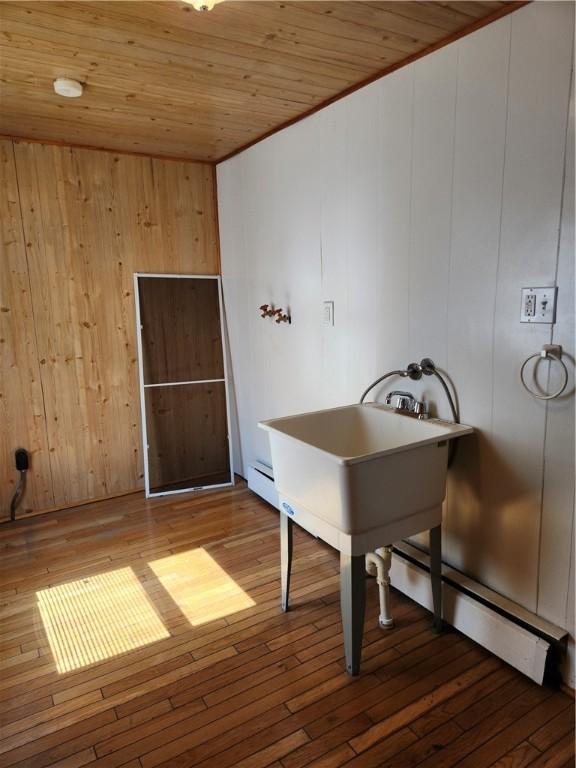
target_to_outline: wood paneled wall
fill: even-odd
[[[18,189],[12,141],[0,141],[0,391],[0,519],[8,514],[10,501],[17,480],[13,456],[16,448],[25,447],[33,454],[33,460],[26,493],[26,507],[43,508],[54,504],[40,371],[33,317],[32,304],[18,193]]]
[[[6,517],[15,478],[13,451],[21,445],[32,452],[32,470],[21,513],[123,493],[143,486],[133,284],[133,272],[217,274],[219,265],[213,171],[212,166],[5,140],[1,143],[3,180],[1,187],[3,253],[0,262],[2,325],[0,475],[0,517]]]

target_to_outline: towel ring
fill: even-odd
[[[543,345],[542,350],[539,352],[529,356],[522,365],[520,371],[520,376],[521,382],[525,390],[532,396],[537,399],[544,400],[551,400],[560,396],[564,391],[568,383],[569,376],[567,368],[562,358],[562,345]],[[538,358],[554,360],[560,363],[564,372],[563,382],[557,391],[551,394],[539,394],[533,391],[526,383],[524,377],[524,372],[527,365],[533,358]]]

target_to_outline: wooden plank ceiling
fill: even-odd
[[[208,13],[199,13],[180,0],[157,2],[54,2],[47,0],[40,2],[0,2],[0,133],[12,136],[214,162],[373,77],[525,3],[483,2],[343,2],[320,1],[248,2],[227,0]],[[85,93],[80,99],[64,99],[53,94],[52,81],[57,77],[71,77],[85,83]]]

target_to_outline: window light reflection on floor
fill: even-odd
[[[169,633],[155,611],[137,577],[131,568],[122,568],[37,592],[38,606],[58,672],[62,673],[81,668],[168,637]]]
[[[184,615],[193,626],[202,624],[254,606],[255,602],[249,596],[202,547],[150,562],[149,566]]]

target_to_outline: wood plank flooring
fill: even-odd
[[[539,687],[454,630],[434,636],[428,612],[397,592],[392,593],[396,628],[388,633],[377,628],[377,585],[369,581],[362,675],[354,680],[344,673],[336,552],[296,529],[292,611],[283,615],[279,609],[278,514],[241,485],[229,490],[146,501],[138,494],[0,527],[0,767],[186,768],[190,766],[227,768],[320,768],[388,766],[407,768],[524,768],[563,768],[574,764],[574,701],[561,692]]]

